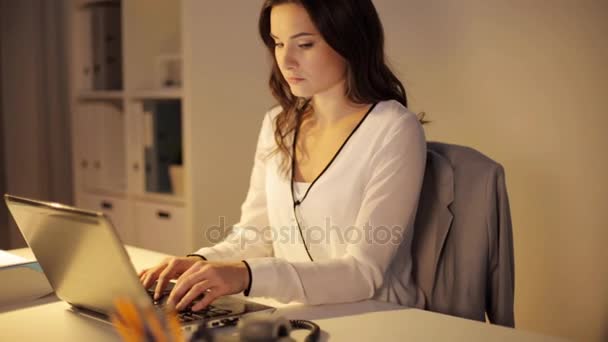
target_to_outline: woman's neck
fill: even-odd
[[[344,81],[321,93],[314,95],[311,101],[313,112],[311,119],[314,121],[314,125],[320,128],[330,127],[337,124],[342,120],[356,114],[358,114],[368,106],[368,104],[357,104],[353,102],[345,96]]]

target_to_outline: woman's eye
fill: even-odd
[[[283,47],[283,44],[281,43],[274,43],[274,46],[275,48],[280,47],[278,48]]]
[[[312,47],[313,45],[313,43],[307,43],[303,44],[300,44],[299,47],[302,48],[307,49]]]

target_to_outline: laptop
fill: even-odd
[[[114,299],[119,298],[127,298],[142,309],[154,306],[163,306],[167,298],[170,287],[166,290],[164,298],[159,301],[153,301],[153,288],[149,289],[144,288],[110,220],[104,213],[85,210],[57,203],[46,202],[5,194],[5,201],[19,228],[58,297],[71,305],[74,311],[109,322],[109,313],[114,311]],[[216,299],[208,308],[195,312],[187,309],[177,314],[184,331],[190,331],[193,325],[205,324],[209,327],[217,327],[236,324],[240,317],[254,313],[274,311],[274,308],[233,296],[227,296]]]

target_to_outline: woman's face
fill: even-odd
[[[342,85],[346,75],[346,61],[327,44],[314,25],[305,9],[301,5],[290,3],[273,6],[270,17],[271,35],[275,42],[275,57],[281,73],[289,85],[293,95],[308,98]]]

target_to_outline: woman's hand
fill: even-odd
[[[200,257],[194,256],[188,257],[171,257],[167,258],[157,266],[144,270],[139,273],[140,280],[144,288],[148,289],[154,282],[158,280],[153,299],[158,300],[162,292],[169,281],[177,278],[189,269],[193,265],[198,262],[205,262]]]
[[[192,301],[204,293],[204,297],[192,307],[192,311],[198,311],[208,306],[212,301],[221,296],[239,293],[245,290],[250,282],[248,269],[244,262],[212,262],[204,261],[199,259],[186,270],[178,279],[167,301],[167,305],[173,306],[178,310],[182,310],[188,306]]]

